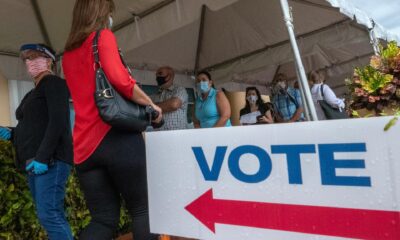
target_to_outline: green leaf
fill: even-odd
[[[391,128],[397,123],[398,119],[398,117],[395,117],[392,119],[385,125],[384,130],[385,131],[387,131]]]
[[[37,218],[36,213],[25,175],[14,168],[14,151],[10,142],[0,140],[0,227],[0,239],[17,240],[27,239],[38,240],[43,240],[47,239],[46,235]],[[90,214],[86,206],[84,197],[74,171],[70,175],[67,183],[65,203],[68,221],[75,235],[80,232],[83,228],[89,224],[91,219]],[[119,231],[123,231],[129,228],[131,222],[125,208],[121,215],[121,223]]]
[[[360,117],[359,113],[355,110],[352,111],[352,116],[359,118]]]

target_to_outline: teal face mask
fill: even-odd
[[[197,91],[201,93],[206,93],[210,90],[209,83],[204,81],[200,81],[202,82],[197,83]]]

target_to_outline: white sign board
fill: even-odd
[[[157,132],[146,133],[146,142],[151,232],[202,239],[239,240],[294,239],[400,239],[400,124],[386,132],[382,130],[390,118],[380,118],[311,122],[193,130]]]

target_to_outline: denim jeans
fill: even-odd
[[[30,189],[36,208],[38,219],[46,231],[50,240],[73,240],[71,229],[66,219],[64,209],[64,203],[66,183],[71,170],[71,166],[61,161],[55,161],[53,165],[49,166],[48,172],[42,175],[37,175],[29,174],[28,180]]]

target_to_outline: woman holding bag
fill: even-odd
[[[120,195],[124,199],[133,221],[133,234],[135,240],[142,240],[157,239],[157,235],[151,234],[149,228],[146,170],[145,147],[141,133],[124,132],[114,128],[106,123],[101,119],[94,99],[95,88],[95,77],[93,49],[92,47],[95,34],[99,30],[98,50],[101,66],[111,85],[123,97],[143,106],[150,106],[160,114],[154,122],[158,123],[162,119],[161,109],[153,103],[149,97],[136,85],[136,81],[132,78],[121,61],[115,36],[110,30],[112,23],[112,15],[116,7],[112,0],[77,0],[75,4],[71,31],[66,44],[63,62],[63,68],[73,101],[75,112],[75,123],[73,135],[74,145],[74,160],[79,180],[85,196],[86,202],[92,217],[90,224],[84,229],[80,236],[80,240],[93,239],[111,239],[118,226],[120,209]]]
[[[324,111],[321,101],[325,101],[329,107],[334,109],[338,109],[339,114],[340,118],[346,118],[345,105],[344,101],[336,96],[336,95],[330,87],[324,83],[324,77],[323,73],[316,71],[312,71],[309,75],[309,83],[313,100],[316,107],[316,109],[318,120],[324,120],[331,119]]]

